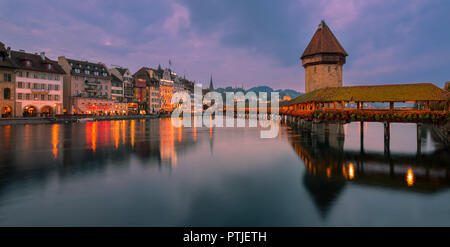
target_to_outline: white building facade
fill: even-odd
[[[62,114],[63,104],[63,80],[64,70],[60,67],[56,61],[53,61],[45,57],[45,53],[37,54],[26,53],[23,51],[12,51],[11,56],[17,67],[16,78],[16,112],[21,113],[25,117],[34,117],[39,116],[44,117],[49,116],[53,116],[57,114]]]

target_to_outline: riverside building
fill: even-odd
[[[0,42],[0,109],[1,113],[0,118],[5,118],[17,116],[15,109],[15,67],[11,59],[11,48],[5,48],[4,44]]]
[[[143,67],[134,74],[135,83],[134,86],[135,86],[134,93],[136,101],[139,103],[140,114],[144,114],[148,113],[153,114],[159,113],[161,109],[161,97],[160,76],[157,70],[147,67]]]
[[[63,88],[62,90],[64,70],[60,67],[56,61],[51,60],[46,57],[44,52],[32,54],[21,50],[19,51],[11,51],[11,62],[16,66],[15,87],[15,107],[17,116],[31,117],[40,116],[50,116],[63,113]]]
[[[58,58],[58,62],[65,71],[64,80],[64,108],[66,113],[71,114],[97,114],[101,115],[122,114],[126,114],[127,110],[127,105],[116,98],[121,94],[116,91],[112,94],[111,76],[106,66],[102,63],[95,63],[71,59],[62,56]],[[113,94],[115,97],[113,100]]]

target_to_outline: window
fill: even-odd
[[[30,100],[30,94],[26,94],[26,100]]]
[[[59,85],[54,85],[54,90],[59,90]]]
[[[46,78],[45,74],[41,74],[41,79],[45,79]]]
[[[7,82],[11,82],[11,74],[7,73],[4,73],[4,81]]]
[[[94,71],[94,75],[97,75],[98,77],[99,73],[98,71]]]
[[[11,97],[11,89],[9,88],[4,88],[4,98],[5,100],[9,100]]]
[[[41,100],[44,101],[45,101],[45,95],[43,94],[41,94]]]
[[[29,78],[30,76],[30,72],[26,72],[26,77]]]
[[[45,84],[41,84],[41,89],[45,90],[43,89],[45,89]]]
[[[34,73],[34,78],[37,78],[35,79],[39,78],[38,74],[36,73]]]
[[[76,76],[75,75],[74,80],[78,80],[78,76]]]
[[[55,75],[54,79],[55,77],[55,80],[59,80],[60,78],[60,76],[59,75]]]
[[[39,99],[38,94],[33,94],[33,99],[37,101]]]
[[[22,82],[18,82],[17,85],[18,88],[23,88],[23,83]]]
[[[27,88],[30,89],[31,87],[31,83],[27,83]]]
[[[31,67],[32,64],[30,60],[26,60],[25,62],[25,66],[30,67]]]
[[[104,87],[105,90],[108,90],[108,86],[106,84]]]
[[[80,73],[80,69],[78,68],[76,68],[74,69],[75,73]]]
[[[18,77],[22,77],[23,76],[22,71],[19,71],[17,74]]]
[[[47,97],[50,102],[52,99],[51,95],[46,95],[49,97]]]
[[[54,100],[57,101],[59,100],[59,95],[54,95]]]
[[[22,93],[18,93],[17,96],[18,99],[22,99],[23,95]]]
[[[39,84],[35,83],[33,85],[33,89],[39,89]]]
[[[90,74],[90,71],[89,70],[85,70],[84,73],[88,75]]]
[[[52,75],[50,73],[48,76],[48,80],[52,80]]]
[[[48,90],[52,90],[52,85],[50,84],[48,84]]]

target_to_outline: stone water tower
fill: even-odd
[[[301,57],[303,67],[305,68],[305,89],[306,93],[311,92],[318,89],[330,87],[342,87],[342,75],[343,73],[342,68],[346,61],[347,52],[344,49],[324,21],[322,20],[312,39],[303,53]]]

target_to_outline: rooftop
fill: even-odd
[[[13,65],[17,68],[22,69],[42,72],[62,74],[65,74],[64,70],[61,68],[57,62],[49,59],[43,53],[44,59],[43,61],[41,55],[23,52],[24,51],[11,51],[11,61]],[[29,67],[25,65],[24,61],[31,61],[31,66]],[[46,65],[51,63],[51,67],[49,69]]]
[[[416,83],[414,84],[401,84],[383,85],[361,86],[356,86],[338,87],[319,89],[303,95],[289,101],[280,102],[280,106],[287,106],[301,103],[318,102],[388,102],[426,101],[446,101],[450,100],[450,92],[440,88],[431,83]]]
[[[318,54],[340,54],[344,56],[348,56],[347,52],[346,52],[332,32],[323,20],[322,20],[319,26],[310,42],[300,58],[302,59],[307,56],[310,56]]]

